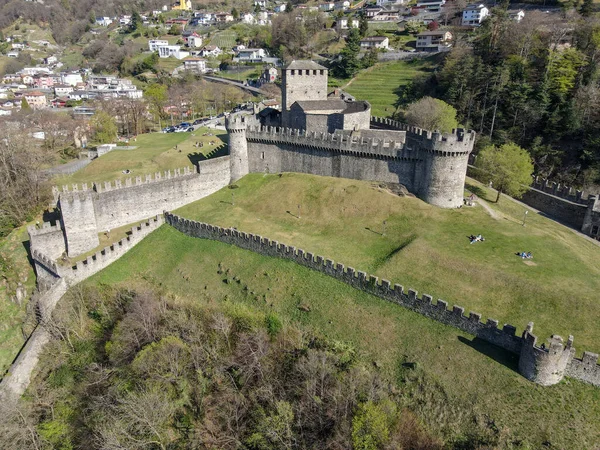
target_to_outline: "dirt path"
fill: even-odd
[[[480,205],[481,205],[482,208],[486,210],[493,219],[497,220],[501,219],[500,215],[493,209],[492,209],[488,203],[480,198],[477,198],[476,203]]]

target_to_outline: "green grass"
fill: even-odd
[[[188,155],[196,153],[209,153],[221,144],[227,138],[223,131],[204,128],[200,128],[192,133],[151,133],[139,135],[136,141],[130,141],[130,145],[138,147],[134,150],[114,150],[98,158],[82,170],[68,176],[54,179],[54,185],[88,182],[99,182],[118,179],[122,179],[193,165]],[[197,142],[204,142],[204,147],[198,148],[193,145]],[[133,173],[126,175],[121,172],[127,168]],[[212,133],[214,136],[201,136],[207,132]],[[212,146],[208,145],[211,140],[217,143]]]
[[[220,77],[238,81],[244,81],[248,78],[258,78],[262,72],[260,67],[250,67],[243,71],[220,71],[217,75]]]
[[[293,174],[273,175],[252,174],[244,179],[236,190],[225,189],[212,196],[186,206],[175,212],[187,218],[259,234],[335,260],[447,301],[483,315],[515,326],[521,331],[529,321],[535,321],[535,332],[544,340],[552,334],[574,335],[577,350],[600,351],[600,331],[596,325],[600,308],[595,300],[600,289],[600,247],[540,215],[529,214],[527,227],[521,226],[525,208],[506,199],[491,207],[498,208],[499,219],[494,219],[481,207],[448,210],[434,207],[414,198],[399,198],[367,182]],[[521,251],[533,252],[535,265],[526,265],[515,253]],[[467,236],[482,233],[486,242],[470,245]],[[387,221],[386,236],[381,236],[383,220]],[[228,204],[235,192],[235,207]],[[299,204],[301,219],[296,219]]]
[[[226,30],[215,33],[210,40],[210,44],[218,47],[222,50],[230,49],[236,45],[237,33],[232,30]]]
[[[424,75],[435,66],[434,60],[429,59],[417,60],[411,62],[405,61],[400,61],[385,63],[380,63],[366,70],[362,71],[346,85],[342,88],[359,99],[370,101],[372,109],[371,111],[373,116],[390,117],[396,110],[396,103],[398,99],[397,90],[400,87],[405,85],[418,76]]]
[[[176,68],[182,65],[183,65],[183,61],[178,59],[174,57],[171,57],[167,58],[159,58],[159,60],[156,66],[157,70],[162,70],[170,73],[171,72]]]
[[[383,376],[401,385],[411,377],[410,370],[401,367],[402,363],[413,362],[426,374],[423,383],[406,384],[414,389],[405,401],[422,416],[430,428],[443,435],[453,431],[472,417],[468,411],[492,421],[501,433],[523,439],[538,448],[544,442],[550,442],[553,448],[591,448],[600,438],[600,389],[569,380],[552,387],[542,387],[527,381],[516,372],[517,359],[494,347],[473,343],[470,336],[397,306],[353,289],[338,281],[287,261],[265,257],[221,243],[190,238],[165,225],[147,238],[117,262],[86,283],[132,286],[140,282],[159,285],[176,296],[201,302],[241,303],[263,311],[274,311],[285,321],[333,339],[351,343],[363,361],[380,367]],[[228,208],[232,217],[238,216],[235,209],[246,210],[248,202],[243,192],[260,188],[256,194],[263,194],[261,185],[280,188],[272,201],[258,201],[259,195],[255,195],[256,209],[252,215],[253,223],[264,225],[265,235],[275,232],[268,208],[279,202],[282,209],[292,201],[285,186],[292,178],[298,188],[299,177],[266,177],[264,184],[251,177],[240,182],[234,207],[221,204],[231,194],[228,189],[205,202],[221,209]],[[329,197],[342,207],[351,204],[361,205],[363,194],[371,198],[374,206],[385,208],[391,203],[410,204],[418,210],[426,210],[425,205],[415,199],[399,199],[355,182],[356,191],[348,184],[328,183],[331,190],[311,177],[304,177],[304,195]],[[378,247],[366,232],[361,240],[354,240],[347,234],[348,224],[338,208],[325,214],[325,220],[337,214],[340,223],[329,231],[317,226],[313,235],[322,235],[319,241],[334,240],[338,246],[351,253],[354,248],[362,258],[368,258],[366,249]],[[290,223],[282,232],[288,241],[302,241],[303,226],[294,226]],[[356,202],[340,201],[340,195],[354,196]],[[310,307],[310,313],[298,309],[300,305]],[[354,217],[353,224],[362,226],[360,220]],[[481,215],[474,208],[468,214]],[[478,252],[485,248],[470,246]],[[338,238],[332,238],[336,229]]]

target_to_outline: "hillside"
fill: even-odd
[[[339,348],[356,351],[356,367],[371,366],[392,389],[401,405],[414,413],[432,436],[443,441],[447,448],[591,448],[598,439],[600,389],[568,379],[553,387],[543,387],[530,383],[517,373],[515,357],[451,328],[351,288],[335,280],[286,261],[265,257],[220,243],[190,238],[165,225],[117,262],[84,284],[84,289],[100,289],[99,293],[77,298],[77,292],[58,311],[75,320],[71,306],[84,297],[97,304],[99,298],[106,298],[104,306],[89,306],[87,331],[82,327],[71,343],[57,341],[46,355],[31,392],[41,402],[50,395],[63,406],[54,419],[46,419],[41,430],[59,430],[52,439],[75,438],[87,428],[71,419],[86,403],[79,404],[79,382],[98,380],[102,386],[90,397],[100,399],[107,386],[100,372],[90,372],[89,365],[103,362],[107,375],[126,376],[125,361],[116,357],[134,342],[124,334],[127,324],[110,325],[105,316],[115,298],[112,288],[132,293],[154,288],[162,292],[177,318],[165,334],[187,340],[192,334],[173,324],[190,314],[189,305],[221,311],[236,323],[255,331],[265,315],[274,314],[288,331],[296,327],[306,339],[316,335]],[[593,325],[593,295],[598,247],[543,217],[532,215],[524,228],[518,218],[523,210],[504,199],[494,208],[496,219],[481,207],[449,211],[432,207],[414,198],[400,198],[370,183],[293,174],[266,176],[257,174],[244,177],[235,189],[226,189],[178,211],[181,215],[257,233],[323,255],[466,307],[521,327],[526,320],[534,320],[539,337],[572,331],[580,349],[596,350],[597,330]],[[205,413],[191,412],[180,387],[168,394],[199,431],[207,426]],[[512,251],[526,248],[533,252],[535,265],[526,265]],[[470,246],[467,234],[482,232],[487,241]],[[208,385],[218,381],[216,372],[205,373]],[[133,395],[143,385],[125,387]],[[243,365],[235,374],[245,378],[247,373]],[[585,305],[588,315],[572,314]],[[93,417],[86,417],[85,426],[97,423]],[[217,402],[212,408],[225,407]]]

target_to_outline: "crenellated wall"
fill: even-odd
[[[164,223],[164,218],[158,214],[157,216],[133,227],[127,237],[107,247],[82,261],[77,262],[75,266],[61,266],[39,249],[33,250],[32,254],[35,264],[38,281],[38,291],[32,300],[36,305],[39,324],[21,350],[18,357],[0,383],[0,399],[12,399],[20,397],[25,391],[45,345],[51,337],[43,325],[49,320],[56,305],[69,288],[95,274],[123,256],[127,251],[140,242],[145,237]],[[38,229],[34,227],[31,231],[36,236],[41,234],[43,229],[47,231],[52,227]]]
[[[556,335],[551,338],[548,345],[538,346],[536,337],[532,334],[533,323],[529,324],[521,337],[516,335],[516,327],[506,324],[500,329],[497,320],[491,319],[481,323],[481,314],[471,312],[465,317],[464,308],[455,305],[449,310],[447,302],[440,300],[434,303],[431,296],[424,294],[419,298],[417,291],[410,289],[406,292],[402,286],[366,273],[300,249],[255,235],[190,220],[165,212],[165,222],[188,236],[214,240],[226,243],[264,255],[286,259],[333,277],[356,288],[392,302],[440,322],[457,328],[513,353],[520,355],[519,367],[522,374],[529,379],[540,384],[547,385],[555,384],[565,375],[596,385],[600,387],[600,368],[597,364],[598,355],[585,352],[582,360],[574,358],[575,350],[572,346],[573,338],[569,337],[566,347],[563,347],[562,339]]]
[[[165,209],[172,209],[180,207],[209,195],[226,186],[230,181],[230,156],[225,156],[198,162],[198,169],[191,167],[149,175],[111,182],[77,185],[63,186],[62,190],[54,189],[54,195],[58,202],[65,234],[68,253],[71,257],[79,255],[91,250],[99,245],[98,233],[117,228],[160,213]]]
[[[26,227],[30,238],[30,251],[43,250],[50,257],[55,259],[61,256],[66,250],[66,245],[62,227],[60,222],[53,224],[49,222],[44,222],[40,227],[33,225]]]

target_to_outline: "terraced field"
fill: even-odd
[[[217,33],[212,37],[210,41],[210,45],[214,45],[222,49],[233,48],[236,44],[237,35],[235,31],[230,30],[226,30]]]
[[[398,61],[387,63],[381,63],[376,65],[371,68],[361,72],[353,79],[342,88],[359,99],[370,101],[372,108],[372,115],[376,116],[387,117],[391,116],[397,109],[396,105],[398,98],[398,88],[407,84],[416,77],[421,75],[425,75],[435,67],[435,61],[431,59],[423,59],[425,60],[405,61]]]

